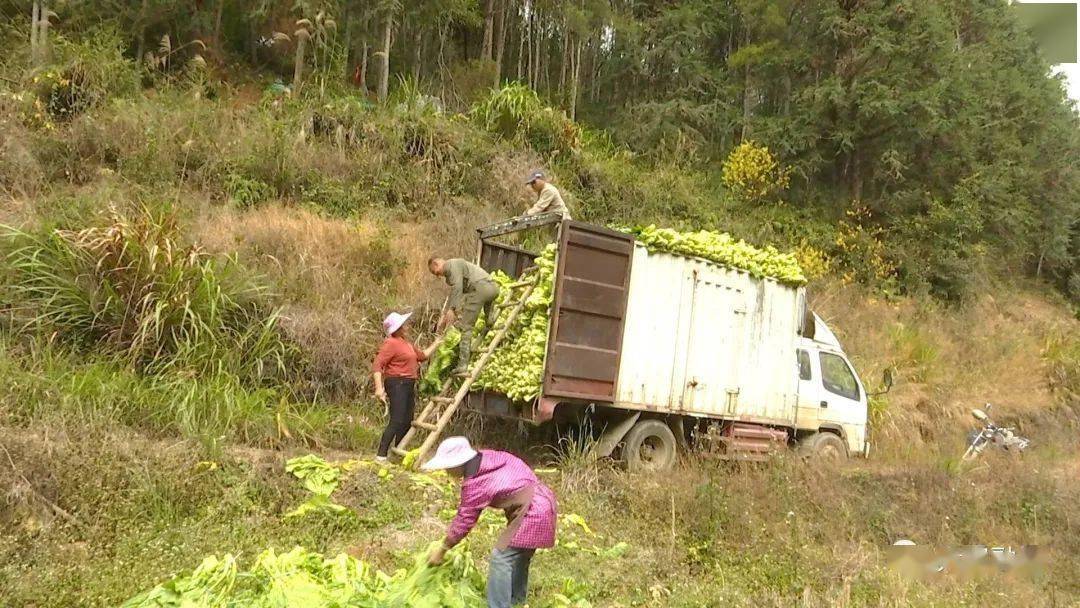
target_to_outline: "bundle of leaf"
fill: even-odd
[[[484,593],[485,582],[472,557],[468,552],[462,550],[450,551],[442,565],[430,567],[427,562],[432,549],[442,540],[429,546],[426,550],[415,555],[412,567],[407,571],[399,570],[387,584],[386,591],[380,598],[379,606],[391,608],[439,608],[443,607],[466,608],[479,608],[487,606]]]
[[[807,282],[797,260],[793,254],[781,253],[773,247],[758,248],[728,234],[708,231],[686,233],[652,225],[645,227],[637,227],[623,230],[631,234],[651,252],[666,252],[701,258],[736,269],[743,270],[758,278],[772,278],[781,283],[798,286]]]
[[[462,549],[451,551],[442,565],[433,568],[426,564],[430,548],[417,553],[410,568],[398,570],[392,576],[377,570],[368,564],[345,554],[330,558],[297,546],[291,551],[279,554],[270,548],[259,555],[249,571],[241,572],[233,555],[207,557],[192,573],[179,575],[124,603],[122,608],[204,608],[233,606],[268,607],[339,608],[347,606],[361,608],[480,608],[485,606],[483,578],[470,554]]]
[[[449,375],[450,371],[456,363],[458,346],[461,338],[461,333],[456,327],[452,327],[447,330],[444,340],[428,360],[426,369],[419,382],[419,390],[422,395],[435,395],[441,391],[445,380]]]
[[[342,513],[347,511],[346,507],[332,501],[330,496],[339,486],[346,473],[357,467],[357,461],[348,461],[332,464],[317,456],[310,454],[306,456],[292,458],[286,462],[286,470],[302,481],[304,487],[313,494],[303,503],[285,515],[288,517],[298,517],[314,512]]]

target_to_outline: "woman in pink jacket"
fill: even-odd
[[[432,552],[428,562],[435,566],[443,561],[446,551],[458,544],[474,527],[482,511],[488,507],[500,509],[506,513],[508,525],[497,541],[490,560],[487,587],[488,608],[504,608],[525,603],[530,563],[536,549],[554,547],[557,518],[557,503],[553,492],[538,480],[531,468],[519,458],[506,452],[487,450],[475,451],[465,437],[451,437],[441,443],[434,456],[421,467],[425,470],[445,470],[452,476],[461,480],[461,497],[457,513],[442,544]]]

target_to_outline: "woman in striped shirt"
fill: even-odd
[[[519,458],[506,452],[490,450],[474,451],[465,437],[451,437],[441,443],[434,456],[421,467],[426,470],[445,470],[452,476],[461,480],[461,496],[458,510],[442,544],[435,549],[428,561],[434,565],[441,563],[447,551],[461,541],[474,527],[483,509],[490,507],[504,510],[509,524],[497,541],[489,563],[487,594],[489,608],[505,608],[525,603],[530,563],[536,549],[554,547],[557,518],[557,502],[553,492],[538,480],[531,468]]]

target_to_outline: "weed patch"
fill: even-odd
[[[35,234],[8,228],[3,236],[16,324],[36,334],[52,335],[82,351],[110,353],[149,374],[173,369],[193,369],[200,373],[227,372],[253,381],[284,372],[289,350],[277,331],[277,313],[267,306],[265,288],[248,278],[233,258],[213,258],[196,247],[180,245],[174,218],[146,211],[132,218],[114,214],[107,225],[77,230],[56,229]]]

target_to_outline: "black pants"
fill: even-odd
[[[393,377],[384,379],[384,386],[388,397],[390,414],[388,423],[382,435],[377,455],[384,457],[388,454],[390,447],[397,444],[403,438],[410,428],[415,413],[415,394],[416,380],[409,378],[402,378]]]

